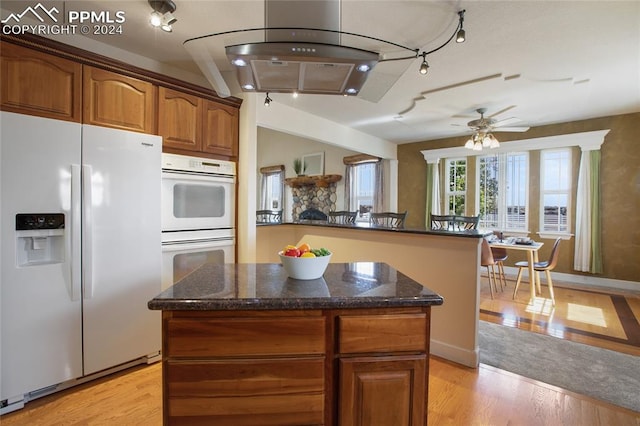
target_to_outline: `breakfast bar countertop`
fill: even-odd
[[[443,304],[442,297],[385,263],[373,262],[355,262],[351,263],[330,263],[322,278],[314,280],[296,280],[288,278],[281,264],[276,263],[244,264],[205,264],[148,302],[149,310],[274,310],[311,309],[334,309],[429,306]]]
[[[342,224],[331,223],[321,220],[299,220],[301,221],[274,223],[256,223],[257,227],[268,226],[297,225],[325,227],[369,230],[400,233],[437,235],[461,237],[472,238],[482,238],[493,234],[493,230],[481,229],[475,229],[458,231],[446,230],[435,230],[423,228],[394,228],[375,226],[368,223]]]

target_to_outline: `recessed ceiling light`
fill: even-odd
[[[251,84],[246,84],[242,86],[244,88],[242,89],[249,90],[253,90],[256,88]]]
[[[240,58],[239,58],[232,60],[232,64],[241,67],[243,67],[247,65],[246,61]]]
[[[371,68],[370,66],[366,64],[361,64],[363,65],[359,65],[357,69],[361,72],[368,72]]]
[[[346,93],[351,94],[356,94],[357,92],[358,91],[354,88],[348,88],[346,91]]]

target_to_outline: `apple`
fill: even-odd
[[[301,254],[300,250],[297,248],[289,248],[283,253],[285,256],[294,257],[299,257]]]

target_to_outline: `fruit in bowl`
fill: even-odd
[[[304,243],[299,246],[288,245],[278,253],[280,257],[282,265],[290,278],[302,280],[311,280],[321,278],[330,262],[331,254],[326,248],[312,249],[308,244]]]

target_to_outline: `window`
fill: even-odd
[[[373,209],[374,202],[375,176],[376,163],[365,163],[352,166],[354,171],[353,176],[353,204],[358,212],[356,221],[369,221],[369,217],[370,213]]]
[[[528,153],[502,153],[497,155],[483,156],[478,156],[478,203],[480,215],[480,227],[499,230],[526,230],[528,210],[527,206],[528,178]]]
[[[571,150],[567,148],[563,149],[541,151],[541,225],[540,227],[541,231],[564,233],[569,233],[569,210],[571,199]]]
[[[465,215],[466,187],[466,183],[467,159],[448,159],[446,162],[446,168],[447,184],[445,190],[445,197],[446,205],[445,209],[447,214]]]
[[[260,209],[283,210],[284,171],[282,166],[275,166],[279,168],[276,170],[272,167],[261,169],[261,192]]]

